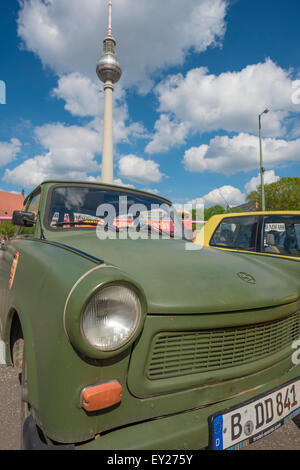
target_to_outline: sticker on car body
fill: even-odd
[[[10,291],[13,285],[16,271],[20,254],[18,251],[15,255],[11,268],[9,280],[9,289]]]

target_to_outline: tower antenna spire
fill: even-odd
[[[112,36],[112,0],[109,0],[108,7],[108,36]]]

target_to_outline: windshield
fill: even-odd
[[[135,233],[135,238],[148,238],[155,234],[155,237],[191,239],[193,234],[185,227],[172,206],[167,203],[153,197],[140,194],[126,190],[122,191],[93,186],[58,186],[52,192],[47,226],[54,230],[81,230],[96,229],[98,233],[111,231],[115,233],[126,232]]]

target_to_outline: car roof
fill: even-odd
[[[214,218],[214,220],[220,219],[220,220],[224,218],[225,217],[231,217],[229,218],[236,217],[252,216],[263,215],[299,215],[300,217],[300,211],[258,211],[256,212],[243,212],[217,214],[211,217],[211,219]]]
[[[95,182],[64,180],[45,180],[30,193],[26,198],[24,202],[24,206],[27,203],[28,199],[37,193],[43,185],[49,184],[58,185],[64,184],[71,185],[73,184],[78,185],[99,186],[103,186],[104,188],[108,188],[122,191],[131,192],[146,196],[150,196],[161,201],[171,205],[172,203],[171,201],[163,197],[156,194],[150,192],[124,186],[112,184],[108,184],[99,182]]]

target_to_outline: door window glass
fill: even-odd
[[[263,248],[262,246],[263,252],[281,255],[300,257],[300,216],[289,215],[275,216],[276,215],[264,217],[263,232]]]
[[[251,251],[256,251],[256,240],[258,224],[258,217],[254,216],[246,217],[232,217],[224,218],[213,235],[210,245],[214,246]]]

